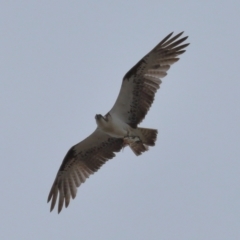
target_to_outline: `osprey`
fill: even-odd
[[[108,160],[113,158],[117,152],[128,145],[137,156],[148,150],[148,146],[155,146],[158,130],[138,127],[138,124],[144,119],[154,100],[154,97],[161,83],[161,79],[167,75],[167,71],[171,65],[179,60],[178,56],[186,51],[184,49],[190,44],[182,44],[188,37],[179,38],[183,32],[172,37],[173,32],[167,36],[151,51],[145,56],[133,67],[127,72],[123,79],[121,88],[117,99],[111,110],[105,115],[97,114],[95,117],[97,127],[93,133],[84,140],[70,148],[65,157],[56,176],[48,197],[48,202],[51,201],[50,211],[54,209],[58,195],[58,213],[61,211],[64,204],[67,208],[71,198],[75,198],[77,193],[77,189],[89,176],[95,172]]]

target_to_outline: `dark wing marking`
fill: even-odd
[[[72,147],[68,152],[65,157],[61,165],[54,182],[49,194],[48,198],[48,202],[51,201],[51,206],[50,211],[52,211],[55,206],[57,199],[59,194],[58,203],[58,213],[60,213],[65,201],[65,206],[66,208],[69,204],[71,197],[74,199],[76,197],[77,189],[88,177],[99,169],[107,160],[111,159],[115,156],[114,152],[118,152],[122,149],[123,145],[123,139],[113,138],[103,132],[97,128],[91,135],[81,142]]]
[[[127,123],[132,127],[136,128],[138,124],[142,121],[153,103],[156,91],[158,90],[161,83],[161,79],[167,75],[167,71],[173,63],[177,62],[180,59],[176,57],[185,52],[184,48],[186,48],[189,44],[180,44],[187,39],[187,37],[179,38],[183,32],[171,38],[173,32],[166,37],[151,51],[145,56],[131,69],[127,72],[123,79],[122,85],[117,99],[113,107],[110,111],[111,116],[112,115],[116,114],[118,118]]]

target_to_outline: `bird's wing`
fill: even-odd
[[[52,211],[56,203],[57,198],[59,193],[58,206],[58,212],[60,212],[65,202],[65,206],[66,208],[69,204],[71,196],[74,200],[77,192],[77,189],[89,176],[95,172],[108,160],[115,156],[114,152],[118,152],[122,149],[123,145],[123,139],[113,138],[103,132],[97,128],[91,135],[81,142],[72,147],[68,152],[65,157],[56,176],[55,180],[49,194],[48,198],[48,202],[51,201],[51,207],[50,211]]]
[[[179,60],[178,56],[186,51],[182,49],[184,49],[190,44],[180,44],[187,39],[187,37],[179,38],[183,32],[172,37],[172,33],[166,37],[151,51],[145,56],[132,68],[127,72],[123,79],[121,88],[117,99],[113,107],[110,111],[110,115],[116,115],[118,118],[127,123],[134,128],[142,121],[153,103],[155,94],[159,87],[161,83],[161,79],[167,75],[167,71],[171,65]]]

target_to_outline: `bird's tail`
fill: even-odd
[[[124,139],[124,141],[125,145],[129,145],[129,146],[132,150],[137,156],[148,150],[148,146],[154,146],[157,138],[157,133],[159,132],[155,129],[142,128],[138,128],[134,130],[136,136],[132,137],[128,137]]]

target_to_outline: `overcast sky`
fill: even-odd
[[[1,192],[0,209],[0,239],[95,239],[178,240],[240,240],[240,81],[239,77],[240,61],[240,28],[239,1],[230,0],[188,1],[137,1],[0,1],[0,79],[1,83],[0,106],[0,145]],[[157,145],[138,158],[127,147],[88,179],[78,190],[77,197],[58,215],[56,209],[50,213],[47,196],[62,160],[69,148],[89,135],[96,128],[95,113],[104,114],[112,107],[120,88],[122,78],[126,72],[172,30],[176,33],[185,31],[184,36],[189,36],[190,45],[179,61],[168,72],[156,96],[153,106],[141,126],[159,129]]]

